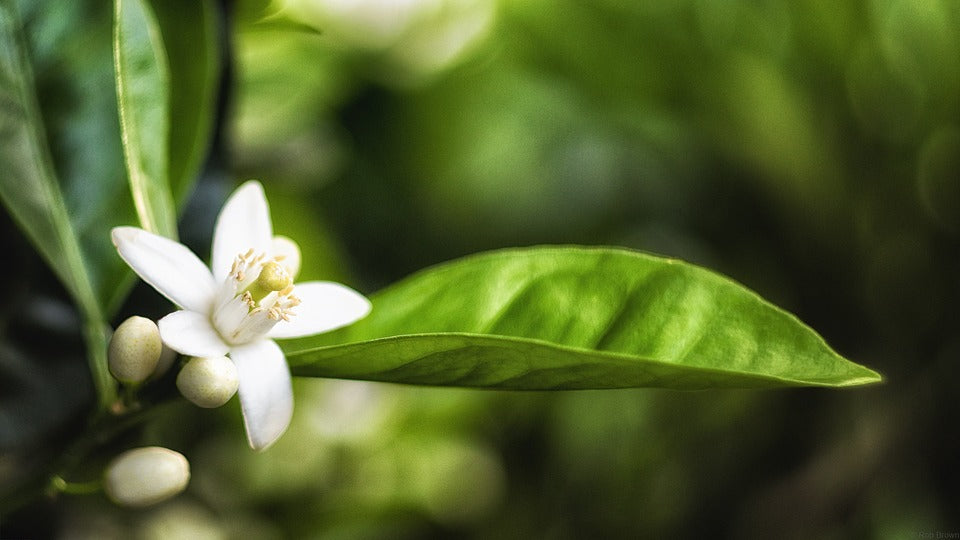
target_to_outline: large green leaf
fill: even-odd
[[[113,32],[113,46],[118,104],[125,160],[133,199],[141,224],[145,229],[172,238],[177,238],[176,213],[168,179],[169,107],[169,78],[166,55],[159,29],[150,7],[145,0],[114,0],[115,18]]]
[[[152,5],[162,36],[169,68],[170,96],[169,184],[175,201],[181,205],[189,193],[204,159],[209,152],[214,123],[220,69],[219,42],[219,21],[214,2],[189,0],[152,0]]]
[[[17,223],[68,290],[82,313],[91,369],[103,407],[112,399],[113,383],[106,369],[105,349],[104,306],[113,304],[123,290],[121,284],[128,272],[111,247],[108,232],[111,225],[131,221],[133,210],[121,176],[115,110],[109,74],[111,68],[109,40],[90,39],[84,32],[97,36],[94,27],[74,28],[61,24],[62,13],[49,13],[40,5],[26,3],[24,20],[14,4],[0,3],[0,131],[4,135],[0,152],[0,198]],[[81,10],[81,4],[66,4],[68,10]],[[23,20],[31,22],[26,32]]]
[[[282,343],[295,375],[364,379],[419,384],[524,389],[560,389],[652,386],[683,389],[722,387],[847,386],[880,381],[879,374],[837,356],[813,330],[736,282],[683,262],[623,250],[567,247],[548,247],[502,251],[474,256],[423,271],[373,297],[373,312],[359,323],[336,332]]]
[[[0,195],[9,211],[79,304],[88,310],[96,310],[97,303],[75,230],[69,216],[46,145],[44,129],[36,100],[30,61],[17,14],[9,4],[0,4],[0,107],[0,133],[4,142],[0,146],[0,161],[3,171],[0,175]]]
[[[65,204],[74,242],[80,246],[80,262],[64,269],[68,261],[63,253],[47,256],[50,249],[47,240],[38,239],[34,230],[51,217],[41,208],[24,209],[12,199],[4,201],[11,212],[23,216],[17,218],[21,227],[65,283],[78,279],[65,273],[80,275],[83,266],[97,304],[110,314],[125,295],[132,273],[117,255],[108,233],[113,226],[137,224],[138,220],[125,175],[115,92],[111,33],[112,13],[110,4],[89,0],[58,4],[58,9],[51,9],[45,4],[24,0],[16,5],[21,9],[4,9],[12,23],[4,29],[4,49],[18,54],[22,61],[10,69],[16,83],[4,84],[4,92],[18,87],[26,116],[19,118],[7,116],[0,120],[37,135],[31,142],[33,153],[4,154],[0,181],[8,184],[15,197],[49,201],[60,200]],[[40,187],[35,171],[44,171],[46,178],[44,200],[29,195]]]

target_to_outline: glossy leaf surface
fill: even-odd
[[[169,78],[166,55],[159,28],[149,5],[143,0],[114,0],[115,16],[113,32],[113,47],[117,94],[124,153],[131,191],[141,225],[152,232],[172,238],[177,238],[175,209],[168,179],[169,105]]]
[[[78,303],[88,311],[96,311],[97,303],[90,275],[84,262],[77,229],[71,219],[46,144],[46,135],[35,92],[31,62],[17,12],[9,5],[3,3],[0,7],[0,102],[4,111],[0,116],[0,129],[4,142],[0,147],[0,161],[4,171],[0,178],[0,195],[8,210]]]
[[[425,270],[374,296],[372,313],[354,326],[332,333],[282,343],[295,375],[365,379],[403,383],[521,389],[557,389],[639,387],[649,386],[682,389],[724,387],[849,386],[880,381],[879,375],[838,355],[809,327],[737,283],[696,266],[626,250],[565,247],[543,247],[482,254]]]
[[[91,2],[64,3],[57,10],[34,2],[0,3],[0,114],[0,132],[5,134],[0,156],[0,197],[17,224],[67,288],[79,308],[90,367],[102,407],[111,403],[115,385],[106,370],[106,315],[113,312],[126,293],[132,275],[117,255],[109,237],[109,230],[116,225],[137,223],[137,216],[124,173],[114,78],[111,32],[112,20],[110,5]],[[63,25],[65,18],[84,15],[85,25]]]
[[[219,22],[214,3],[189,0],[151,0],[151,5],[162,36],[167,60],[170,87],[169,92],[169,185],[175,202],[179,207],[184,202],[194,183],[204,159],[209,151],[216,114],[216,102],[221,62],[218,46]]]
[[[132,274],[116,254],[108,235],[112,226],[138,223],[124,171],[113,71],[111,35],[111,5],[81,2],[62,4],[62,10],[51,10],[41,3],[23,2],[18,5],[3,3],[1,35],[3,83],[0,87],[4,112],[0,119],[5,137],[0,157],[3,203],[86,312],[95,311],[93,303],[109,314],[126,293]],[[82,26],[63,25],[64,10],[78,16],[86,13],[88,23]]]

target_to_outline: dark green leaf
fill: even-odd
[[[0,198],[23,231],[70,292],[82,313],[89,360],[102,407],[111,401],[115,386],[106,369],[104,316],[124,297],[131,273],[110,244],[109,229],[116,225],[136,223],[136,215],[124,176],[113,77],[109,6],[80,1],[60,5],[55,11],[40,3],[0,4],[0,128],[4,143],[0,152]],[[64,20],[82,20],[85,24],[64,24]]]
[[[684,389],[724,387],[847,386],[880,381],[878,374],[836,355],[816,333],[795,318],[731,280],[686,263],[618,249],[562,247],[506,250],[470,257],[421,272],[373,297],[373,311],[365,320],[336,332],[282,343],[295,375],[364,379],[419,384],[524,389],[559,389],[651,386]]]
[[[174,200],[179,205],[184,202],[196,178],[200,167],[209,150],[213,129],[220,68],[220,60],[218,44],[219,20],[213,3],[193,0],[152,0],[152,6],[162,34],[169,66],[170,100],[169,181]]]
[[[124,171],[114,79],[111,32],[112,6],[94,1],[80,1],[61,4],[56,11],[36,2],[20,2],[20,10],[4,8],[10,24],[3,27],[4,58],[21,58],[16,65],[6,63],[12,78],[0,91],[12,97],[3,106],[12,112],[19,106],[24,116],[5,115],[1,120],[19,139],[7,138],[9,146],[29,145],[30,152],[2,151],[1,180],[13,194],[3,200],[27,235],[69,288],[84,267],[97,304],[110,313],[125,295],[132,274],[112,246],[108,232],[113,226],[137,224],[137,217]],[[49,240],[37,236],[47,219],[63,220],[63,215],[51,214],[42,206],[59,204],[62,200],[72,230],[73,242],[79,244],[79,261],[68,258],[65,253],[50,254]],[[82,24],[68,24],[63,21],[82,21]]]
[[[97,312],[98,304],[81,248],[77,231],[72,222],[46,146],[45,134],[33,85],[33,75],[20,22],[12,7],[5,3],[0,5],[0,106],[4,110],[0,116],[0,131],[4,142],[0,147],[0,161],[4,171],[0,178],[0,196],[10,212],[79,304],[88,311]]]
[[[177,238],[175,209],[168,180],[169,104],[169,80],[166,55],[159,29],[151,11],[145,0],[115,0],[115,17],[113,33],[113,45],[117,93],[124,152],[133,201],[143,228],[171,238]]]

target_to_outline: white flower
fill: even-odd
[[[146,282],[182,309],[159,320],[160,335],[167,346],[185,355],[200,357],[229,356],[236,366],[239,376],[239,397],[249,442],[254,449],[261,450],[271,445],[286,429],[292,416],[293,402],[290,372],[281,349],[271,338],[301,337],[331,330],[362,319],[370,310],[369,300],[353,290],[333,282],[309,282],[292,285],[292,276],[299,268],[299,254],[295,244],[283,237],[273,237],[268,207],[261,184],[250,180],[236,190],[223,207],[216,223],[213,241],[211,271],[184,245],[135,227],[117,227],[112,230],[112,239],[122,259]]]

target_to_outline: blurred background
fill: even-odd
[[[187,494],[154,509],[118,511],[101,497],[74,497],[28,507],[0,525],[0,535],[29,530],[64,538],[642,538],[647,537],[910,538],[960,532],[958,454],[960,327],[955,307],[960,299],[960,6],[949,0],[657,2],[534,0],[237,0],[219,4],[226,66],[214,149],[180,224],[183,238],[203,254],[217,209],[238,180],[263,180],[278,232],[298,239],[304,254],[303,278],[339,280],[369,294],[418,269],[474,252],[501,247],[565,243],[624,246],[685,259],[731,276],[806,321],[843,355],[883,373],[883,385],[842,390],[676,392],[644,390],[532,393],[423,388],[358,382],[298,380],[293,425],[276,446],[262,455],[247,450],[236,404],[212,412],[176,403],[136,439],[180,449],[191,460],[193,480]],[[6,332],[23,358],[44,352],[39,336],[60,332],[56,382],[39,391],[31,410],[46,417],[31,444],[67,436],[90,395],[79,338],[45,310]],[[7,296],[25,288],[41,296],[43,309],[64,311],[55,282],[4,214],[4,249],[16,257],[17,280],[2,284]],[[108,60],[110,5],[79,1],[64,10],[64,23],[104,33]],[[163,314],[165,308],[154,292],[138,287],[123,312]],[[111,88],[111,65],[99,71]]]

